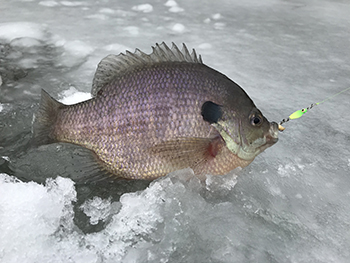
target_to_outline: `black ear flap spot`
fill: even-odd
[[[222,112],[221,106],[211,101],[208,101],[204,102],[201,108],[201,114],[203,117],[203,119],[211,124],[213,123],[217,123],[221,118],[223,113]]]

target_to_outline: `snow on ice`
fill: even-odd
[[[178,171],[147,185],[140,182],[125,182],[118,184],[76,185],[72,179],[57,176],[60,163],[46,163],[49,146],[43,146],[36,152],[28,147],[30,141],[32,117],[38,105],[42,88],[64,103],[70,104],[89,99],[93,75],[99,61],[109,54],[137,48],[151,53],[151,46],[162,41],[179,44],[184,43],[202,55],[204,63],[224,73],[242,86],[269,120],[279,121],[298,109],[324,99],[349,86],[350,55],[349,50],[350,29],[349,2],[324,0],[309,2],[271,0],[261,1],[172,1],[33,1],[2,1],[0,23],[0,157],[0,262],[294,262],[348,262],[350,242],[349,213],[350,121],[346,117],[350,96],[347,92],[314,108],[300,119],[287,123],[278,143],[262,154],[247,168],[217,177],[208,175],[203,182],[195,178],[191,170]],[[61,148],[53,145],[51,151],[59,153]]]

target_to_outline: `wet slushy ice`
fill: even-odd
[[[18,1],[3,1],[0,6],[0,188],[0,262],[326,262],[348,262],[350,241],[349,221],[350,169],[348,103],[350,96],[347,92],[318,106],[301,118],[285,124],[286,130],[279,134],[279,141],[260,155],[246,168],[235,170],[224,176],[207,176],[202,182],[188,169],[178,171],[152,182],[142,181],[98,182],[86,184],[75,184],[73,179],[83,175],[71,169],[70,162],[81,161],[85,154],[74,145],[56,144],[33,147],[31,141],[32,116],[38,108],[42,87],[63,103],[72,104],[90,98],[91,82],[98,63],[104,56],[138,48],[149,54],[154,43],[184,43],[202,55],[204,63],[225,74],[241,86],[269,120],[278,122],[296,110],[319,101],[349,87],[350,58],[348,41],[350,34],[349,2],[321,0],[314,2],[269,0],[263,1],[147,1]]]

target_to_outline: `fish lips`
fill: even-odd
[[[276,122],[271,122],[270,124],[270,128],[267,135],[266,136],[266,145],[267,143],[270,147],[278,141],[278,136],[279,132],[278,125]]]

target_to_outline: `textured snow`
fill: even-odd
[[[33,115],[39,105],[41,88],[65,104],[72,104],[89,99],[93,75],[100,60],[105,56],[137,48],[148,53],[156,42],[185,43],[189,49],[195,48],[206,64],[222,72],[242,86],[269,120],[279,121],[298,109],[309,106],[349,87],[350,57],[349,49],[350,29],[349,3],[345,1],[284,1],[280,0],[226,1],[222,0],[201,2],[191,1],[35,1],[18,0],[1,2],[1,12],[0,27],[0,262],[275,262],[303,262],[347,263],[350,257],[350,189],[350,122],[346,115],[349,109],[350,92],[346,92],[313,108],[301,118],[287,123],[278,143],[257,157],[251,165],[244,169],[238,169],[224,176],[207,176],[201,181],[194,176],[191,170],[178,171],[151,183],[135,182],[102,183],[78,185],[71,179],[79,175],[69,174],[67,178],[60,177],[62,169],[68,169],[66,165],[74,155],[83,156],[74,146],[51,144],[33,149],[29,147]]]

